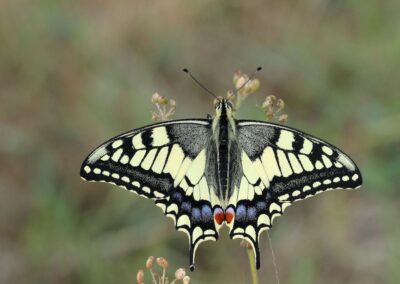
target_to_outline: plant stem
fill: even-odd
[[[254,257],[253,252],[251,249],[246,249],[247,251],[248,256],[249,260],[251,275],[252,280],[252,284],[259,284],[257,271]]]
[[[152,280],[154,284],[157,284],[157,282],[154,274],[152,269],[151,268],[149,269],[152,277]]]
[[[165,284],[165,278],[166,270],[167,269],[163,268],[162,280],[162,284]]]

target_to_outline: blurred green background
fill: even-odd
[[[0,283],[135,283],[136,271],[143,267],[148,255],[165,256],[170,263],[172,273],[179,267],[188,268],[187,236],[173,229],[173,223],[150,201],[109,185],[83,182],[78,175],[81,162],[92,149],[111,136],[151,123],[151,95],[156,91],[177,101],[176,118],[202,117],[213,112],[212,99],[201,91],[180,69],[187,67],[211,89],[222,95],[231,88],[233,71],[237,69],[250,73],[258,66],[265,67],[258,77],[261,82],[260,92],[251,96],[238,114],[240,118],[263,119],[262,111],[258,108],[267,94],[275,94],[286,101],[289,125],[329,141],[351,155],[361,168],[364,178],[363,190],[329,192],[293,205],[276,221],[271,233],[281,283],[400,283],[400,193],[398,184],[400,161],[400,16],[400,1],[393,0],[225,1],[132,1],[2,0],[0,6]],[[249,283],[248,256],[238,240],[230,241],[227,230],[222,230],[220,241],[204,243],[197,252],[197,270],[190,274],[193,283]],[[265,234],[262,239],[262,267],[258,274],[262,283],[276,283],[268,242]]]

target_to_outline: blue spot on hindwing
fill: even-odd
[[[240,221],[245,221],[246,217],[246,207],[243,205],[238,205],[237,209],[236,210],[235,217],[236,221],[242,222]]]

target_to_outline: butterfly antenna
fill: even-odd
[[[228,97],[228,100],[233,96],[237,94],[247,83],[254,79],[255,75],[261,70],[262,70],[262,67],[258,67],[248,79],[249,80],[245,80],[247,81],[245,82],[237,89]]]
[[[216,99],[219,101],[221,100],[212,92],[197,80],[188,69],[184,68],[182,71],[188,74],[201,88],[211,95]]]

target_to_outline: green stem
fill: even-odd
[[[246,249],[247,251],[248,256],[249,260],[251,275],[252,280],[252,284],[259,284],[257,271],[254,256],[253,251],[250,249]]]

